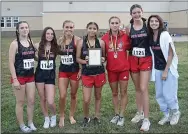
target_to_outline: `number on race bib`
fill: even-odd
[[[132,56],[133,55],[137,57],[145,57],[145,48],[140,48],[134,47],[132,52]]]
[[[43,61],[40,61],[40,69],[45,70],[52,70],[53,68],[53,60],[48,60],[50,61],[45,60],[41,60]]]
[[[69,65],[73,64],[73,59],[72,55],[63,55],[62,57],[61,55],[61,60],[62,64]]]
[[[29,69],[34,68],[34,59],[24,59],[23,62],[23,68],[25,69]]]

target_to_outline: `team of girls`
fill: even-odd
[[[79,87],[79,83],[80,77],[82,82],[83,100],[83,127],[87,127],[90,121],[89,111],[92,89],[94,86],[95,106],[95,114],[93,119],[95,124],[100,124],[101,93],[103,86],[106,82],[105,67],[102,63],[106,62],[106,67],[108,80],[112,93],[112,101],[114,109],[114,115],[110,122],[124,127],[124,115],[128,101],[127,91],[129,76],[129,71],[132,78],[136,91],[136,96],[137,112],[135,116],[131,121],[135,123],[142,121],[140,130],[144,131],[148,131],[150,126],[149,115],[149,101],[148,88],[151,72],[152,70],[152,75],[155,79],[156,97],[157,101],[164,116],[159,122],[160,126],[168,122],[172,125],[177,125],[180,115],[177,97],[178,82],[177,61],[177,57],[172,39],[167,31],[164,31],[162,19],[158,16],[150,16],[147,24],[142,16],[143,12],[140,5],[134,4],[129,11],[132,17],[129,27],[123,31],[119,28],[121,23],[120,18],[114,16],[109,19],[109,31],[100,39],[96,36],[100,26],[94,22],[88,23],[86,27],[87,34],[81,38],[74,35],[74,23],[69,20],[64,21],[63,26],[63,35],[57,40],[53,28],[47,27],[44,29],[39,43],[33,44],[30,36],[28,23],[24,21],[19,22],[16,28],[16,37],[18,38],[11,43],[9,51],[9,66],[11,74],[11,81],[16,98],[16,115],[22,132],[29,132],[37,130],[33,122],[33,113],[35,97],[35,84],[40,98],[40,104],[42,112],[44,116],[44,121],[43,128],[56,127],[56,106],[54,102],[56,90],[55,91],[56,68],[56,60],[59,55],[60,63],[59,68],[58,85],[60,97],[59,102],[60,114],[59,127],[64,127],[67,90],[70,82],[71,103],[70,108],[69,118],[71,125],[76,123],[74,115],[77,103],[77,91]],[[101,65],[93,66],[89,66],[89,49],[97,49],[101,49],[102,54],[101,59]],[[28,126],[25,125],[23,119],[23,107],[25,97],[27,97]],[[173,83],[172,87],[173,91],[170,95],[168,92],[168,83]],[[35,73],[34,72],[34,59],[38,62]],[[52,114],[49,118],[48,107]],[[119,87],[120,89],[120,102],[119,99]]]

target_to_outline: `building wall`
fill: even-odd
[[[184,11],[180,11],[174,12],[169,13],[169,18],[170,20],[169,27],[174,28],[188,28],[188,10]]]
[[[163,19],[169,23],[168,27],[170,28],[169,30],[173,32],[188,33],[188,1],[176,0],[153,0],[151,3],[151,0],[139,0],[135,1],[127,0],[117,0],[115,3],[114,0],[71,0],[71,2],[68,0],[54,0],[52,3],[52,0],[27,0],[29,1],[23,0],[2,0],[2,9],[1,16],[16,16],[20,17],[20,20],[26,20],[30,25],[31,31],[41,31],[34,34],[35,35],[40,35],[42,29],[47,26],[52,26],[59,33],[61,30],[63,21],[69,19],[75,22],[75,28],[77,33],[82,34],[85,30],[86,24],[90,21],[94,21],[98,23],[101,30],[105,30],[108,29],[108,19],[112,16],[118,16],[121,20],[123,24],[128,25],[131,18],[129,13],[130,7],[134,4],[139,4],[143,7],[144,13],[144,17],[147,18],[152,14],[159,14]],[[2,31],[6,31],[2,35],[7,35],[8,31],[14,31],[16,28],[2,28]]]
[[[41,16],[41,12],[43,11],[43,3],[41,2],[2,2],[2,8],[1,12],[2,11],[1,15],[4,16],[28,16],[26,17],[31,16]]]
[[[179,0],[173,0],[169,2],[169,12],[179,11],[188,10],[188,1],[184,0],[185,1]]]
[[[22,1],[17,2],[11,1],[2,1],[2,5],[1,14],[2,17],[19,17],[20,22],[21,21],[24,20],[28,22],[30,25],[31,30],[42,30],[43,26],[42,25],[42,14],[41,14],[43,11],[43,5],[42,1],[35,1],[37,2],[30,1],[26,1],[20,2]],[[15,27],[10,27],[12,28],[2,28],[2,31],[14,31],[15,29]]]
[[[172,0],[169,5],[170,12],[169,15],[169,27],[171,28],[171,32],[174,33],[180,33],[187,34],[188,36],[188,1],[174,0]]]
[[[138,2],[123,2],[119,1],[109,2],[88,2],[71,2],[73,3],[67,2],[45,2],[47,1],[43,2],[43,12],[81,12],[130,12],[130,8],[132,5],[137,3],[141,5],[144,10],[144,12],[168,12],[168,10],[169,2]],[[150,6],[153,5],[155,6]]]
[[[68,20],[72,20],[75,24],[75,29],[85,29],[86,25],[91,21],[97,22],[101,30],[102,29],[108,29],[109,26],[108,21],[111,16],[118,16],[123,24],[128,25],[131,18],[130,14],[128,13],[45,13],[43,16],[43,27],[49,26],[49,25],[53,27],[56,30],[62,29],[63,20],[64,21],[68,19]],[[169,14],[167,13],[158,13],[161,17],[168,21],[169,19]],[[144,13],[144,17],[148,18],[152,13]]]

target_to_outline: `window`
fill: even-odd
[[[17,27],[16,26],[19,21],[19,18],[17,17],[13,17],[13,27]]]
[[[1,27],[5,27],[5,22],[3,21],[5,21],[4,17],[1,17]]]
[[[12,18],[11,20],[11,17],[6,17],[6,27],[11,28],[12,27],[11,22]]]
[[[1,27],[6,28],[12,28],[16,27],[16,25],[19,21],[19,17],[2,17],[1,20]]]

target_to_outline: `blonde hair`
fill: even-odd
[[[116,16],[112,16],[111,18],[110,16],[109,23],[110,25],[111,20],[114,19],[114,18],[119,20],[119,23],[121,23],[121,22],[120,18]]]
[[[65,49],[66,42],[66,38],[64,32],[64,30],[62,36],[59,37],[58,44],[60,47],[61,48]],[[73,23],[74,26],[74,23],[70,20],[65,20],[63,23],[62,28],[64,28],[65,24],[68,23]]]

